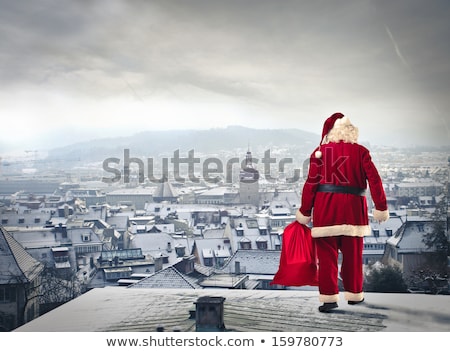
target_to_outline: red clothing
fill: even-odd
[[[294,221],[285,227],[282,237],[282,244],[279,267],[278,270],[270,284],[271,285],[296,286],[303,286],[307,285],[314,286],[318,286],[318,272],[316,250],[314,242],[311,236],[311,230],[307,226]]]
[[[332,142],[321,146],[322,157],[318,159],[313,151],[310,160],[310,166],[307,179],[303,189],[301,206],[297,218],[301,223],[307,223],[312,215],[313,226],[312,231],[312,237],[325,237],[342,235],[360,237],[370,235],[370,228],[368,224],[368,210],[365,196],[350,194],[323,192],[317,192],[318,184],[324,184],[355,187],[366,190],[368,182],[370,189],[370,193],[375,206],[374,216],[375,220],[386,220],[388,216],[386,197],[380,176],[372,160],[368,149],[356,143]]]
[[[363,237],[334,236],[336,237],[324,237],[314,239],[316,245],[319,262],[319,290],[320,294],[319,298],[321,302],[337,302],[339,293],[338,278],[339,271],[338,264],[338,259],[339,251],[342,251],[342,261],[340,274],[345,292],[345,297],[347,300],[360,301],[363,297],[363,280],[364,282],[362,253],[363,249]]]
[[[383,222],[389,218],[385,193],[379,174],[371,159],[369,151],[364,147],[356,143],[358,135],[358,131],[342,113],[335,113],[325,121],[320,145],[311,155],[308,176],[302,192],[302,203],[296,215],[297,221],[303,224],[309,223],[312,215],[313,225],[311,234],[315,241],[319,266],[319,283],[320,301],[326,303],[335,303],[339,300],[338,275],[338,266],[339,250],[342,254],[341,277],[344,285],[345,293],[345,299],[352,304],[357,304],[362,302],[364,298],[363,287],[363,237],[370,234],[367,202],[365,194],[368,184],[375,208],[373,212],[373,219]],[[326,305],[320,307],[319,311],[328,312]]]

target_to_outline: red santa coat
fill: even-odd
[[[313,151],[310,160],[310,166],[307,179],[303,189],[301,206],[297,213],[297,219],[300,223],[307,224],[313,218],[312,238],[344,235],[360,237],[370,235],[370,227],[368,223],[368,208],[365,196],[342,193],[324,192],[318,191],[319,184],[356,187],[362,189],[366,189],[369,183],[370,192],[375,208],[373,215],[375,220],[384,221],[389,217],[385,193],[380,176],[372,160],[368,149],[356,143],[341,142],[331,142],[321,146],[322,157],[318,159]]]

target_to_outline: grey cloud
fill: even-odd
[[[28,2],[0,0],[0,81],[5,88],[22,87],[55,88],[70,95],[82,94],[94,97],[107,97],[126,91],[143,101],[159,93],[189,96],[190,90],[203,91],[233,99],[241,99],[281,109],[291,109],[354,102],[402,110],[422,102],[420,109],[427,105],[441,111],[449,110],[450,55],[447,41],[450,36],[450,6],[447,0],[424,1],[420,0],[272,1],[266,0],[216,1],[212,0],[132,1],[105,0],[93,1],[41,0]]]

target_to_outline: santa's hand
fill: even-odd
[[[299,209],[298,209],[296,213],[296,220],[301,224],[308,225],[311,220],[311,216],[307,216],[302,214]]]
[[[374,220],[378,221],[380,223],[388,220],[389,218],[389,210],[385,210],[381,211],[376,209],[373,212],[373,216]]]

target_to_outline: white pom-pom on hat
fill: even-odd
[[[346,116],[344,116],[341,118],[336,119],[336,120],[333,125],[333,127],[337,126],[346,125],[344,124],[349,124],[350,122],[349,118]]]
[[[315,155],[316,158],[320,159],[322,156],[322,152],[319,150],[317,150],[314,155]]]

